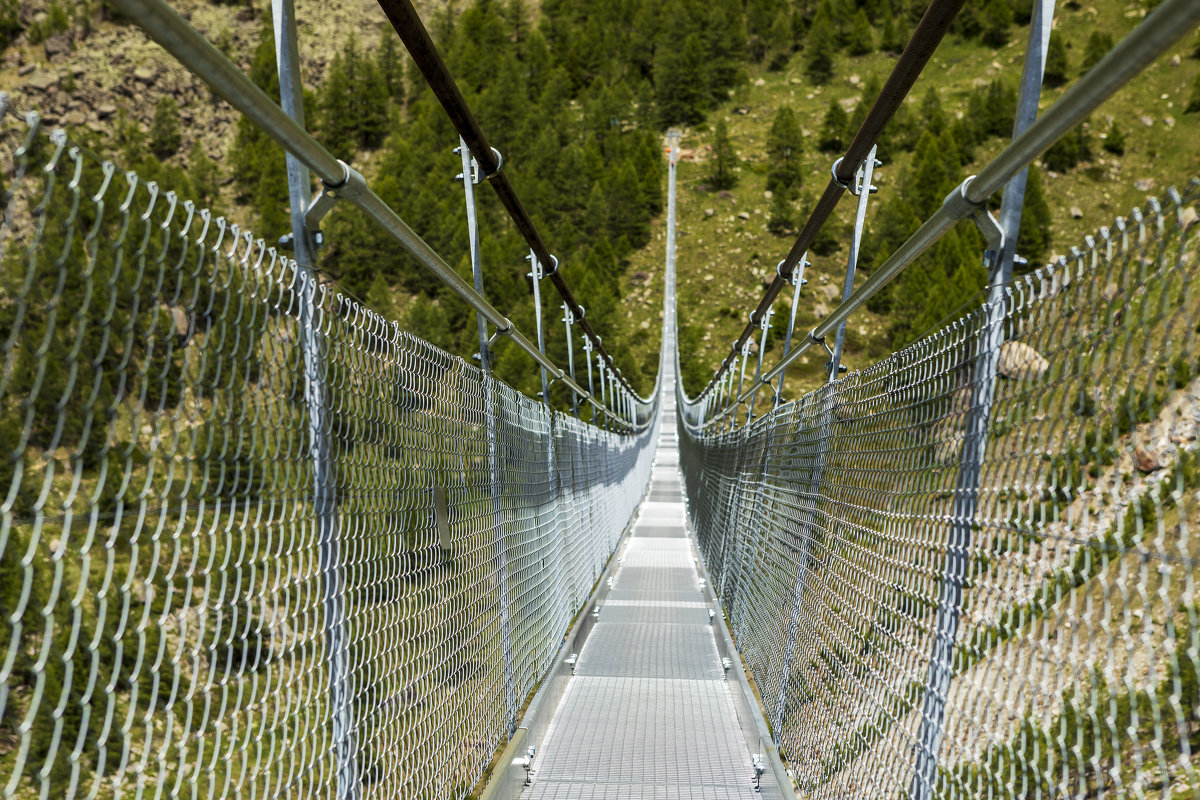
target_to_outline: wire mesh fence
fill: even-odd
[[[1200,623],[1195,581],[1200,552],[1200,375],[1198,270],[1200,183],[1192,182],[1182,196],[1174,192],[1101,233],[1052,266],[1015,281],[1000,298],[888,358],[736,428],[698,425],[697,408],[680,421],[681,460],[698,543],[777,738],[806,797],[1200,797]]]
[[[0,244],[0,797],[463,797],[480,777],[549,665],[644,492],[657,425],[637,437],[616,435],[555,412],[395,326],[240,228],[75,146],[64,135],[9,116],[0,127],[3,204]]]

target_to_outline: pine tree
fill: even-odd
[[[726,122],[722,119],[718,119],[715,126],[713,140],[711,166],[707,181],[711,189],[722,190],[732,188],[737,183],[736,165],[739,159],[729,140]]]
[[[1052,146],[1043,155],[1042,160],[1045,168],[1051,171],[1060,173],[1068,171],[1082,161],[1087,161],[1091,158],[1090,140],[1082,122]]]
[[[782,235],[790,231],[795,224],[791,199],[794,191],[789,187],[781,187],[775,190],[771,199],[770,212],[767,224],[768,231],[775,235]]]
[[[1045,61],[1043,81],[1045,86],[1053,88],[1065,84],[1068,76],[1069,68],[1067,53],[1060,34],[1056,31],[1051,31]]]
[[[205,205],[209,205],[215,200],[218,191],[219,171],[217,165],[207,154],[200,140],[196,138],[188,156],[188,169],[191,176],[198,200]]]
[[[701,120],[706,103],[706,93],[707,81],[702,79],[704,72],[704,57],[701,43],[697,33],[689,34],[681,44],[675,35],[668,33],[660,37],[654,58],[654,81],[661,125],[666,126],[674,124],[693,124]]]
[[[766,140],[768,159],[766,189],[780,194],[781,190],[797,188],[801,185],[803,169],[801,157],[802,147],[802,132],[794,111],[790,107],[782,106],[775,112]]]
[[[709,72],[714,102],[725,99],[725,93],[742,79],[744,63],[748,54],[747,33],[740,0],[716,0],[708,4],[708,22],[704,30],[706,48],[709,55]]]
[[[923,97],[918,115],[923,129],[936,136],[946,129],[948,125],[948,119],[942,107],[937,89],[931,86]]]
[[[896,21],[892,13],[884,13],[883,18],[883,27],[880,39],[880,50],[892,54],[902,53],[907,44],[908,37],[904,26]]]
[[[403,75],[404,71],[400,48],[397,44],[397,38],[393,31],[385,27],[382,31],[380,42],[376,56],[376,62],[377,70],[383,82],[388,98],[397,105],[403,105],[405,97],[404,82]]]
[[[1029,167],[1023,201],[1021,221],[1016,244],[1016,252],[1025,258],[1027,262],[1022,271],[1031,271],[1041,264],[1051,240],[1051,212],[1045,193],[1040,171],[1034,164]]]
[[[1124,155],[1125,151],[1125,136],[1114,119],[1110,124],[1103,143],[1103,149],[1111,154],[1119,156]]]
[[[251,205],[258,214],[259,222],[255,232],[270,242],[290,230],[284,150],[247,118],[243,116],[238,119],[236,133],[229,157],[239,201]],[[272,32],[269,26],[263,26],[248,76],[275,101],[279,103],[279,87]]]
[[[368,307],[391,322],[395,316],[395,306],[392,292],[382,272],[376,272],[369,289],[364,299]]]
[[[846,112],[837,100],[831,100],[823,121],[818,147],[825,152],[838,153],[843,152],[848,143],[846,132],[849,120]]]
[[[178,104],[172,96],[163,96],[157,101],[150,131],[150,150],[160,159],[165,159],[175,154],[183,143],[179,124],[179,111]]]
[[[983,28],[981,34],[981,39],[984,44],[994,48],[1000,48],[1009,41],[1009,28],[1012,21],[1012,10],[1007,0],[987,0],[983,10]]]
[[[1081,73],[1085,73],[1092,69],[1114,46],[1114,40],[1111,34],[1093,30],[1087,41],[1081,67]]]
[[[817,84],[823,84],[832,77],[834,64],[833,58],[836,47],[833,28],[828,16],[819,11],[805,40],[804,73]]]
[[[848,50],[851,55],[863,55],[874,51],[875,47],[873,33],[867,17],[863,9],[859,8],[854,16],[852,24],[848,46]]]
[[[791,54],[794,40],[792,26],[791,16],[786,8],[781,8],[776,14],[769,31],[767,53],[768,69],[775,71],[782,69],[786,64]]]

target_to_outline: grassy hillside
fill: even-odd
[[[836,56],[833,79],[822,87],[805,76],[802,54],[794,55],[780,72],[752,65],[745,80],[705,125],[685,129],[682,144],[686,156],[679,166],[678,275],[680,325],[697,327],[697,351],[683,356],[701,361],[686,386],[693,395],[724,357],[795,236],[769,234],[770,199],[765,190],[767,169],[766,138],[775,109],[788,104],[798,115],[805,133],[804,186],[795,216],[802,221],[826,183],[834,155],[818,151],[817,140],[831,98],[852,113],[867,81],[886,78],[895,56],[877,52],[858,57]],[[1069,254],[1071,246],[1170,185],[1181,186],[1200,171],[1200,113],[1184,113],[1200,68],[1200,38],[1193,36],[1159,58],[1152,67],[1105,104],[1087,125],[1095,157],[1063,174],[1043,171],[1047,199],[1052,211],[1050,256]],[[1028,29],[1013,25],[1008,44],[996,50],[951,33],[905,103],[915,116],[928,90],[937,89],[946,112],[962,120],[971,97],[998,76],[1017,86]],[[1059,6],[1054,29],[1066,44],[1069,68],[1066,86],[1043,91],[1043,110],[1077,79],[1087,40],[1093,31],[1109,32],[1118,41],[1147,13],[1142,3],[1101,0],[1085,7],[1073,2]],[[797,315],[797,331],[805,332],[838,303],[856,198],[845,195],[831,224],[840,244],[829,256],[814,256]],[[628,323],[652,330],[657,323],[665,220],[657,222],[653,244],[633,258],[626,315]],[[863,309],[849,321],[844,362],[853,370],[867,365],[891,349],[887,319]],[[740,161],[740,180],[726,196],[707,189],[713,133],[711,122],[723,118]],[[874,182],[880,188],[868,211],[868,227],[911,162],[913,154],[888,147],[886,131]],[[788,374],[788,397],[808,389],[823,380],[824,352],[810,352]],[[791,295],[786,290],[777,306],[767,358],[779,354]],[[975,148],[974,159],[960,171],[963,177],[974,173],[1006,143],[999,136]],[[1113,120],[1127,139],[1123,157],[1110,154],[1100,147]]]

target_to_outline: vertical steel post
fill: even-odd
[[[880,164],[876,159],[877,146],[872,146],[865,160],[858,168],[856,175],[856,184],[851,191],[858,196],[858,201],[842,296],[842,302],[846,301],[853,292],[853,285],[865,223],[865,216],[869,197],[875,188],[871,183],[874,168]],[[829,364],[828,381],[834,381],[838,377],[847,321],[843,321],[837,328],[834,345]]]
[[[573,351],[572,326],[574,320],[574,316],[568,304],[564,302],[562,306],[564,313],[564,320],[566,331],[566,340],[568,355],[568,369],[571,380],[575,383],[575,375]],[[571,393],[572,411],[575,418],[579,417],[578,404],[578,396],[573,390]]]
[[[754,407],[757,394],[759,380],[761,375],[762,365],[770,327],[770,322],[773,315],[773,307],[769,307],[764,317],[760,322],[761,336],[757,355],[756,366],[752,383],[753,391],[749,400],[746,424],[750,424],[753,420]]]
[[[993,242],[984,257],[989,271],[989,295],[983,312],[987,318],[974,342],[976,349],[971,355],[971,400],[965,424],[955,494],[923,701],[913,775],[908,796],[914,800],[928,800],[933,794],[939,762],[946,706],[953,672],[953,661],[978,502],[980,483],[1000,352],[1004,339],[1004,327],[1015,246],[1027,171],[1023,169],[1006,184],[1001,210],[999,242]],[[1014,129],[1014,139],[1029,127],[1036,117],[1054,8],[1054,0],[1035,0]]]
[[[583,348],[585,353],[588,381],[588,387],[589,395],[594,397],[595,391],[593,380],[591,354],[593,349],[593,345],[589,337],[584,336],[583,341]],[[596,421],[596,413],[595,406],[589,403],[591,411],[591,423],[594,425]]]
[[[321,330],[320,291],[315,270],[315,238],[304,221],[311,198],[310,173],[303,163],[287,152],[286,159],[293,247],[302,294],[298,319],[304,371],[305,403],[308,418],[309,456],[313,470],[313,500],[322,584],[330,717],[335,764],[337,800],[356,800],[362,795],[358,771],[349,672],[351,665],[349,637],[346,627],[329,425],[328,391],[325,382],[325,347]],[[272,15],[282,109],[300,126],[304,127],[303,90],[299,70],[295,12],[292,0],[272,0]]]
[[[540,280],[542,276],[542,267],[535,253],[531,249],[528,259],[531,264],[531,273],[535,311],[536,334],[538,351],[545,353],[545,348],[540,289]],[[549,384],[545,367],[539,366],[541,378],[542,392],[543,399],[549,403]]]
[[[792,273],[791,280],[793,287],[793,295],[790,312],[790,316],[781,359],[786,358],[790,349],[796,319],[798,303],[801,288],[808,282],[803,277],[805,269],[808,264],[808,257],[806,252],[801,257]],[[781,404],[786,368],[779,373],[774,403],[776,408]],[[778,271],[784,262],[780,262],[777,267]]]
[[[497,408],[494,383],[491,374],[491,356],[488,344],[487,320],[476,312],[486,432],[487,453],[493,521],[493,544],[497,573],[507,720],[511,732],[516,721],[517,709],[510,600],[508,588],[507,550],[504,536],[501,479],[502,467],[500,460],[497,427]],[[459,177],[463,182],[467,216],[469,244],[474,288],[482,296],[484,291],[479,233],[474,188],[481,179],[478,166],[462,137],[456,151],[461,157],[462,171]]]
[[[608,412],[607,385],[607,376],[605,364],[602,358],[597,358],[597,367],[599,374],[599,378],[601,401],[601,406],[605,409],[604,420],[604,426],[606,430],[609,429],[609,425],[611,417]]]

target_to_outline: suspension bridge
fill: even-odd
[[[293,3],[272,3],[281,102],[275,102],[162,0],[113,0],[113,4],[287,152],[292,232],[289,252],[88,150],[0,96],[0,163],[4,166],[0,301],[0,793],[4,797],[650,798],[857,797],[1200,797],[1200,606],[1196,594],[1200,509],[1199,180],[1100,226],[1056,263],[1013,276],[1026,166],[1200,23],[1194,0],[1164,0],[1090,72],[1038,113],[1053,2],[1034,1],[1013,139],[864,279],[855,276],[880,136],[957,15],[963,0],[932,1],[738,338],[706,387],[682,385],[676,326],[675,186],[680,134],[670,133],[659,378],[645,397],[620,372],[551,250],[409,1],[379,3],[458,133],[473,280],[461,276],[349,166],[305,131]],[[335,204],[352,205],[476,313],[479,348],[472,361],[442,351],[352,297],[316,268],[319,223]],[[861,370],[839,368],[846,324],[855,312],[964,219],[984,233],[987,295],[941,329]],[[528,248],[535,328],[524,332],[486,298],[477,195],[487,183]],[[807,333],[795,329],[811,247],[846,192],[858,203],[841,303]],[[522,351],[542,379],[539,397],[524,396],[491,374],[498,341]],[[787,367],[820,351],[830,380],[802,397],[784,396]],[[547,356],[543,292],[563,301],[568,364]],[[779,360],[765,364],[775,302],[793,295]],[[554,385],[568,388],[571,408],[552,407]]]

